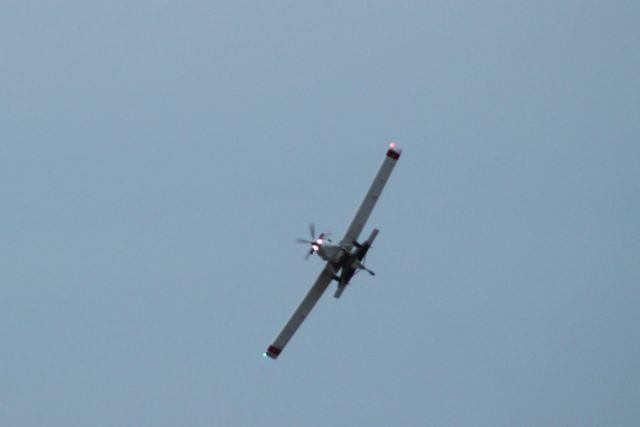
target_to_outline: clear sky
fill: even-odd
[[[52,1],[4,0],[0,13],[0,423],[4,426],[467,426],[636,426],[640,424],[640,50],[639,1],[431,1],[272,1]],[[304,250],[293,239],[307,236],[308,222],[342,236],[393,139],[405,150],[366,228],[382,230],[366,261],[377,277],[358,276],[340,300],[333,300],[331,287],[277,361],[261,357],[323,267],[318,257],[304,262]]]

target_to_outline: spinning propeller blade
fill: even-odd
[[[316,239],[316,231],[314,223],[309,223],[309,231],[311,236],[311,240],[301,238],[297,238],[296,242],[300,244],[306,244],[311,245],[311,248],[305,257],[306,261],[313,253],[317,251],[322,244],[323,239],[327,238],[330,234],[327,232],[322,232]]]
[[[314,251],[312,248],[305,256],[305,260],[308,260],[310,256],[314,253]]]

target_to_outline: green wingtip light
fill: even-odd
[[[267,353],[265,352],[263,354],[262,352],[262,356],[265,358],[268,357]]]

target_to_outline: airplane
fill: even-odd
[[[395,143],[391,141],[383,162],[356,214],[339,244],[335,244],[329,237],[329,233],[322,233],[316,238],[314,225],[310,223],[310,230],[311,240],[297,239],[297,242],[310,245],[309,251],[306,255],[305,259],[314,254],[326,261],[326,265],[305,297],[274,341],[262,355],[276,360],[289,341],[303,322],[329,285],[333,281],[337,281],[337,288],[334,294],[334,298],[339,298],[354,275],[360,271],[365,271],[372,275],[376,274],[364,265],[364,259],[380,230],[374,228],[366,241],[359,243],[358,239],[376,203],[400,156],[402,150],[396,147]]]

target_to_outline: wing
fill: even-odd
[[[328,262],[299,306],[293,314],[273,343],[264,354],[275,360],[282,351],[296,331],[303,322],[322,295],[332,280],[334,274],[330,264]]]
[[[377,201],[400,156],[402,150],[395,148],[395,144],[392,143],[378,172],[366,195],[340,244],[344,249],[351,250],[353,242],[357,240],[363,229],[365,224],[374,208]]]

